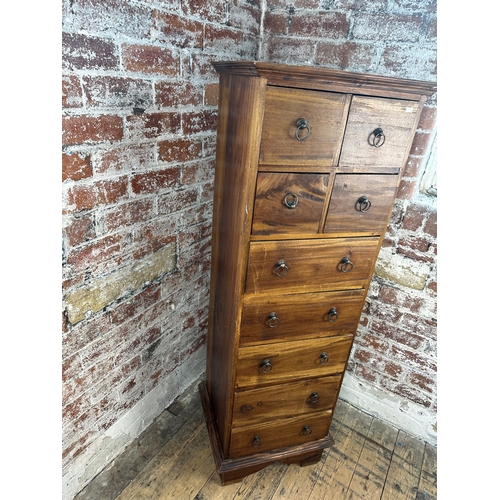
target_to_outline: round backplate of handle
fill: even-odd
[[[287,275],[289,271],[289,269],[284,260],[279,260],[276,265],[275,268],[275,274],[280,277],[283,277]]]
[[[356,204],[356,209],[363,213],[368,211],[372,205],[370,200],[365,196],[361,196],[357,201]]]
[[[349,272],[353,269],[354,265],[350,260],[348,256],[344,256],[339,264],[340,270],[345,273]]]
[[[386,137],[384,133],[382,128],[376,128],[370,135],[368,139],[369,144],[375,148],[379,148],[385,143]]]

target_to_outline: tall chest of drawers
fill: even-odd
[[[213,63],[220,76],[212,242],[212,258],[206,377],[199,387],[216,467],[223,485],[238,481],[276,461],[306,465],[320,461],[323,450],[333,444],[329,429],[360,315],[425,98],[436,90],[433,83],[307,67],[241,61]]]

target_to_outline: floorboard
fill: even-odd
[[[320,462],[307,467],[275,463],[235,484],[221,486],[212,455],[196,382],[168,408],[116,459],[76,496],[74,500],[318,500],[437,500],[437,449],[358,409],[341,400],[337,404],[330,431],[336,445],[325,451]]]

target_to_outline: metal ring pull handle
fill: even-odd
[[[267,320],[267,325],[271,328],[275,328],[280,324],[280,320],[277,316],[275,312],[271,312]]]
[[[377,148],[380,148],[385,142],[386,137],[384,133],[382,128],[376,128],[369,137],[369,144]]]
[[[371,206],[371,201],[365,196],[363,196],[358,199],[356,203],[356,207],[359,211],[363,213],[368,211],[369,210]]]
[[[313,391],[308,399],[308,402],[312,403],[316,403],[318,402],[320,398],[318,393],[315,391],[314,393]]]
[[[296,207],[298,203],[299,199],[298,195],[295,194],[290,192],[285,195],[283,202],[286,207],[290,209],[292,209]]]
[[[263,363],[260,365],[262,373],[269,373],[272,369],[272,365],[270,359],[265,359],[261,362]]]
[[[336,308],[334,307],[328,311],[328,315],[327,318],[329,322],[335,322],[338,318],[338,313]]]
[[[307,425],[303,427],[301,434],[305,436],[310,435],[312,433],[312,429],[308,426]]]
[[[322,352],[320,355],[320,364],[323,364],[321,365],[328,363],[329,359],[329,358],[326,352]]]
[[[252,447],[253,447],[257,448],[261,446],[260,436],[257,435],[253,437],[252,443]]]
[[[349,272],[353,269],[354,265],[350,260],[349,257],[345,256],[346,257],[343,257],[340,263],[340,270],[345,273]]]
[[[284,260],[279,260],[276,265],[275,272],[277,276],[283,277],[287,275],[289,271],[289,269]]]
[[[304,118],[299,118],[299,119],[296,123],[296,127],[295,136],[298,141],[303,141],[307,139],[310,135],[311,130],[307,123],[307,120]],[[302,129],[307,129],[307,133],[304,137],[299,137],[299,131],[304,130]]]

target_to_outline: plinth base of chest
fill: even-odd
[[[277,461],[284,463],[305,466],[312,465],[320,461],[324,450],[334,445],[334,441],[330,435],[318,440],[308,443],[269,451],[248,456],[230,459],[224,457],[213,415],[205,381],[199,383],[199,390],[217,473],[220,478],[221,484],[225,485],[242,481],[247,476],[257,472]]]

